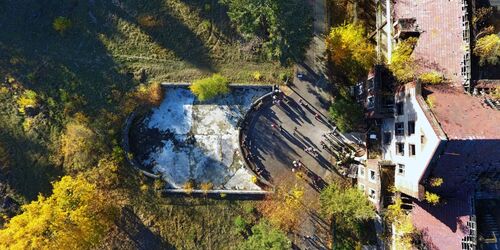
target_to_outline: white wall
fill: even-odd
[[[404,101],[404,115],[389,119],[383,120],[382,133],[391,131],[391,140],[390,145],[383,146],[383,159],[391,161],[396,164],[395,175],[395,186],[401,191],[407,194],[418,198],[419,185],[419,181],[440,142],[440,140],[434,131],[430,123],[427,119],[423,110],[417,101],[416,97],[415,88],[407,86],[405,92],[399,93],[395,96],[396,103],[400,101]],[[395,136],[394,129],[396,122],[404,122],[405,131],[403,136]],[[396,142],[400,142],[404,143],[404,156],[396,155]],[[408,137],[408,121],[415,120],[415,133]],[[410,156],[409,144],[414,144],[416,148],[416,152],[415,156]],[[405,164],[405,171],[404,175],[398,174],[398,164]],[[421,135],[425,136],[426,144],[421,144]]]

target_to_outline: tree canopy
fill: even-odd
[[[399,43],[396,47],[392,53],[391,62],[389,65],[389,68],[400,83],[405,83],[411,81],[415,77],[415,73],[414,66],[415,68],[415,63],[411,55],[417,43],[417,38],[411,37]]]
[[[88,249],[98,244],[113,222],[114,209],[96,187],[80,177],[76,178],[65,176],[60,181],[53,184],[53,195],[46,197],[40,195],[38,199],[22,207],[23,212],[10,220],[0,232],[0,249],[7,249]]]
[[[286,234],[278,229],[272,227],[269,223],[265,221],[261,221],[260,223],[252,227],[252,234],[240,247],[240,249],[245,250],[265,249],[274,250],[284,250],[291,249],[291,241],[287,238]]]
[[[97,134],[82,122],[76,121],[72,121],[66,125],[66,129],[60,140],[61,148],[61,152],[63,159],[65,169],[72,173],[93,166],[97,163],[96,153],[98,141]]]
[[[200,101],[204,101],[213,98],[222,94],[227,94],[230,90],[228,85],[229,83],[228,79],[224,77],[219,74],[214,74],[210,77],[201,79],[194,81],[190,87],[190,89],[197,97]]]
[[[332,184],[322,191],[320,195],[320,201],[322,210],[326,215],[334,217],[336,221],[341,222],[348,226],[354,225],[365,220],[372,219],[375,215],[375,211],[373,206],[362,192],[356,188],[351,187],[346,189],[342,189],[336,184]]]
[[[342,71],[348,79],[350,84],[356,83],[359,77],[364,77],[371,68],[372,68],[376,58],[375,47],[368,41],[364,27],[361,24],[349,23],[332,28],[326,39],[327,50],[329,54],[331,62]]]
[[[249,37],[257,36],[263,40],[262,49],[263,54],[269,59],[277,59],[284,64],[288,63],[293,59],[301,57],[312,36],[312,23],[310,6],[298,0],[290,0],[286,1],[278,0],[221,0],[229,7],[228,15],[232,21],[243,35]]]
[[[274,193],[258,206],[259,211],[267,218],[272,225],[286,231],[290,231],[296,227],[300,220],[300,216],[303,211],[304,190],[301,186],[296,186],[289,188],[285,185],[277,187]]]
[[[496,34],[492,34],[483,37],[477,40],[474,50],[474,54],[476,54],[480,59],[479,64],[483,65],[487,63],[492,65],[496,65],[500,58],[500,36]]]
[[[339,95],[332,104],[329,110],[330,115],[338,129],[343,132],[355,130],[363,120],[363,108],[349,97],[345,97],[341,95]]]

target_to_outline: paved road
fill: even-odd
[[[281,88],[287,98],[278,105],[269,105],[261,107],[250,124],[246,140],[252,145],[250,149],[254,156],[254,163],[268,171],[271,182],[277,185],[283,182],[297,182],[297,170],[292,171],[293,161],[300,161],[304,164],[305,181],[308,185],[305,191],[305,214],[297,232],[294,232],[293,243],[300,249],[327,249],[329,225],[316,214],[319,207],[318,194],[318,187],[334,180],[339,176],[332,164],[335,160],[332,153],[322,147],[321,142],[326,140],[322,136],[331,131],[332,127],[328,124],[327,119],[328,110],[331,100],[332,85],[326,80],[325,57],[325,36],[327,29],[326,0],[308,0],[314,11],[314,37],[308,50],[304,61],[296,65],[297,73],[289,87]],[[317,151],[317,156],[304,150],[310,147]]]

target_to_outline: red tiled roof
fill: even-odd
[[[482,98],[469,95],[465,93],[461,90],[450,86],[432,86],[424,88],[430,93],[427,98],[431,98],[434,105],[431,109],[449,139],[500,139],[500,111],[497,111],[487,106]]]
[[[414,226],[417,230],[421,232],[423,236],[423,240],[430,250],[452,250],[461,249],[461,240],[468,232],[466,225],[470,218],[469,216],[471,212],[471,205],[466,196],[464,199],[451,199],[446,201],[446,204],[436,206],[432,206],[423,202],[415,201],[411,214]]]
[[[415,18],[420,34],[418,41],[413,53],[419,67],[417,73],[426,72],[430,70],[435,70],[443,73],[448,80],[461,86],[462,81],[461,70],[461,64],[464,54],[464,45],[462,35],[461,17],[462,13],[461,4],[460,0],[397,0],[394,6],[394,16],[396,21],[399,18]]]

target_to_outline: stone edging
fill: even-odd
[[[161,176],[146,171],[141,168],[139,163],[134,159],[130,157],[131,154],[129,144],[129,133],[130,127],[133,121],[136,117],[138,112],[134,111],[127,117],[127,118],[122,130],[122,145],[123,149],[125,152],[125,157],[128,163],[141,173],[147,176],[155,179],[159,179]]]
[[[244,163],[247,168],[248,169],[253,172],[260,182],[274,189],[274,185],[273,185],[267,181],[254,171],[254,170],[251,166],[251,164],[247,159],[242,148],[242,137],[243,133],[241,132],[246,129],[246,125],[248,122],[249,114],[250,114],[255,110],[257,105],[261,103],[260,105],[264,105],[264,104],[267,100],[268,99],[272,99],[271,97],[274,92],[274,87],[272,87],[271,92],[268,93],[262,96],[256,100],[252,103],[249,110],[245,113],[243,118],[238,129],[238,144],[239,152],[241,156],[243,159]]]

